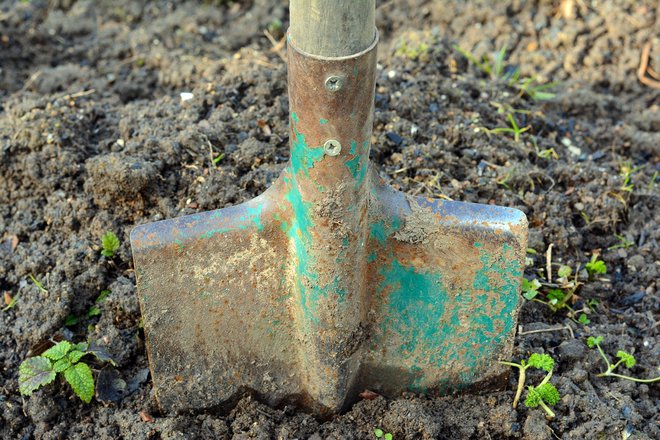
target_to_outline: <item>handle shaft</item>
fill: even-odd
[[[375,0],[290,0],[290,37],[297,48],[308,54],[325,57],[341,57],[353,55],[366,49],[373,43],[375,36]]]

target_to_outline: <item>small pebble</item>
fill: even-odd
[[[180,97],[183,103],[194,98],[194,94],[192,93],[186,92],[182,92],[181,94],[180,92]]]

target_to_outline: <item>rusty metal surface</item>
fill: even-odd
[[[372,127],[377,39],[369,49],[350,58],[326,59],[303,54],[289,44],[289,92],[291,115],[291,161],[278,180],[262,195],[242,205],[136,227],[131,236],[140,301],[157,399],[165,410],[180,411],[227,406],[247,391],[273,405],[291,401],[318,413],[332,413],[345,408],[363,386],[393,397],[402,391],[449,391],[489,383],[504,372],[495,361],[510,356],[514,334],[526,243],[527,224],[524,215],[515,209],[411,197],[385,186],[368,160]]]

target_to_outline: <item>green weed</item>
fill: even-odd
[[[488,132],[497,134],[502,133],[511,133],[514,135],[514,139],[517,143],[520,139],[520,135],[528,130],[532,127],[529,125],[525,127],[519,127],[512,113],[508,113],[506,118],[510,125],[510,127],[499,127],[492,129],[487,129]]]
[[[604,261],[598,259],[598,254],[594,253],[592,256],[590,261],[586,263],[585,267],[590,276],[598,274],[605,274],[607,271],[606,265]]]
[[[506,63],[506,47],[502,47],[496,54],[492,62],[487,54],[480,59],[470,52],[455,45],[454,49],[474,65],[481,71],[489,76],[493,80],[499,80],[508,78],[507,85],[518,90],[521,95],[525,94],[536,101],[541,101],[553,99],[557,94],[547,91],[560,83],[536,84],[536,77],[521,78],[520,68],[515,68],[507,74]]]
[[[385,433],[382,429],[378,428],[377,428],[375,429],[374,430],[374,434],[376,438],[382,438],[386,440],[391,440],[393,439],[393,435],[390,433]]]
[[[119,239],[112,231],[108,231],[103,235],[102,240],[102,252],[101,250],[102,255],[108,258],[114,257],[115,252],[119,249],[120,245]]]
[[[93,396],[95,387],[93,375],[90,366],[80,359],[89,354],[95,355],[99,360],[113,362],[107,355],[99,355],[100,351],[90,350],[88,343],[73,344],[65,340],[58,343],[40,355],[26,359],[19,367],[19,390],[21,394],[29,396],[38,389],[53,382],[58,374],[64,377],[65,381],[69,384],[76,395],[85,403],[90,403]]]
[[[600,344],[605,340],[601,335],[596,337],[589,337],[586,343],[588,347],[593,348],[595,347],[607,365],[606,371],[596,375],[599,377],[615,377],[641,383],[651,383],[660,381],[660,376],[649,379],[641,379],[625,375],[622,375],[614,372],[620,365],[624,365],[628,369],[633,368],[637,362],[634,356],[622,350],[617,351],[616,357],[620,360],[613,364],[602,349]]]
[[[518,368],[519,372],[518,384],[512,407],[516,408],[520,399],[525,385],[526,377],[526,370],[531,367],[543,370],[547,373],[543,380],[537,386],[528,386],[528,391],[525,406],[532,408],[540,406],[543,408],[549,418],[554,418],[556,414],[548,407],[556,404],[559,400],[559,393],[555,387],[549,382],[552,375],[555,363],[551,356],[544,354],[533,353],[527,361],[522,360],[518,363],[500,361],[499,363],[505,365]]]

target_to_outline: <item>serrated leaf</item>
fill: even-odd
[[[53,363],[53,370],[56,372],[62,372],[71,367],[72,363],[67,357],[65,357]]]
[[[591,322],[588,318],[586,314],[583,313],[579,315],[578,322],[584,325],[586,325],[590,323]]]
[[[22,395],[30,395],[39,388],[52,382],[56,378],[56,373],[53,369],[51,361],[47,358],[41,356],[37,356],[24,360],[19,367],[19,390]]]
[[[109,231],[103,235],[102,240],[102,255],[110,258],[114,256],[115,251],[119,248],[120,244],[119,238],[111,231]]]
[[[552,301],[555,301],[555,303],[559,302],[564,301],[564,300],[566,296],[565,292],[560,289],[552,289],[547,293],[547,298]]]
[[[591,259],[585,266],[589,274],[605,274],[607,271],[606,266],[604,261],[597,259],[597,255],[593,255]]]
[[[566,265],[562,265],[559,269],[558,272],[558,276],[561,278],[568,278],[572,273],[572,269],[571,267]]]
[[[528,365],[548,372],[552,371],[555,363],[551,356],[544,354],[533,353],[530,357],[528,361]]]
[[[90,367],[84,363],[78,363],[65,370],[64,373],[65,380],[69,383],[76,395],[85,403],[90,403],[94,393],[94,379]]]
[[[548,382],[535,388],[540,397],[546,404],[550,405],[554,405],[559,402],[560,398],[560,394],[554,385]]]
[[[67,356],[67,357],[71,363],[75,363],[79,361],[83,356],[87,354],[86,352],[77,350],[74,349],[74,350],[70,352]]]
[[[64,340],[59,342],[54,346],[42,353],[42,357],[43,356],[52,360],[56,361],[62,358],[71,350],[72,346],[68,341]]]
[[[601,336],[596,337],[592,337],[590,336],[587,340],[587,342],[586,342],[589,348],[593,348],[594,347],[602,342],[603,342],[604,338]]]
[[[636,362],[636,360],[634,356],[626,352],[619,350],[616,355],[620,360],[622,360],[627,368],[631,368],[635,366]]]
[[[525,404],[526,407],[533,408],[538,407],[541,401],[541,397],[537,390],[537,389],[532,386],[528,386],[528,392],[526,397]]]

